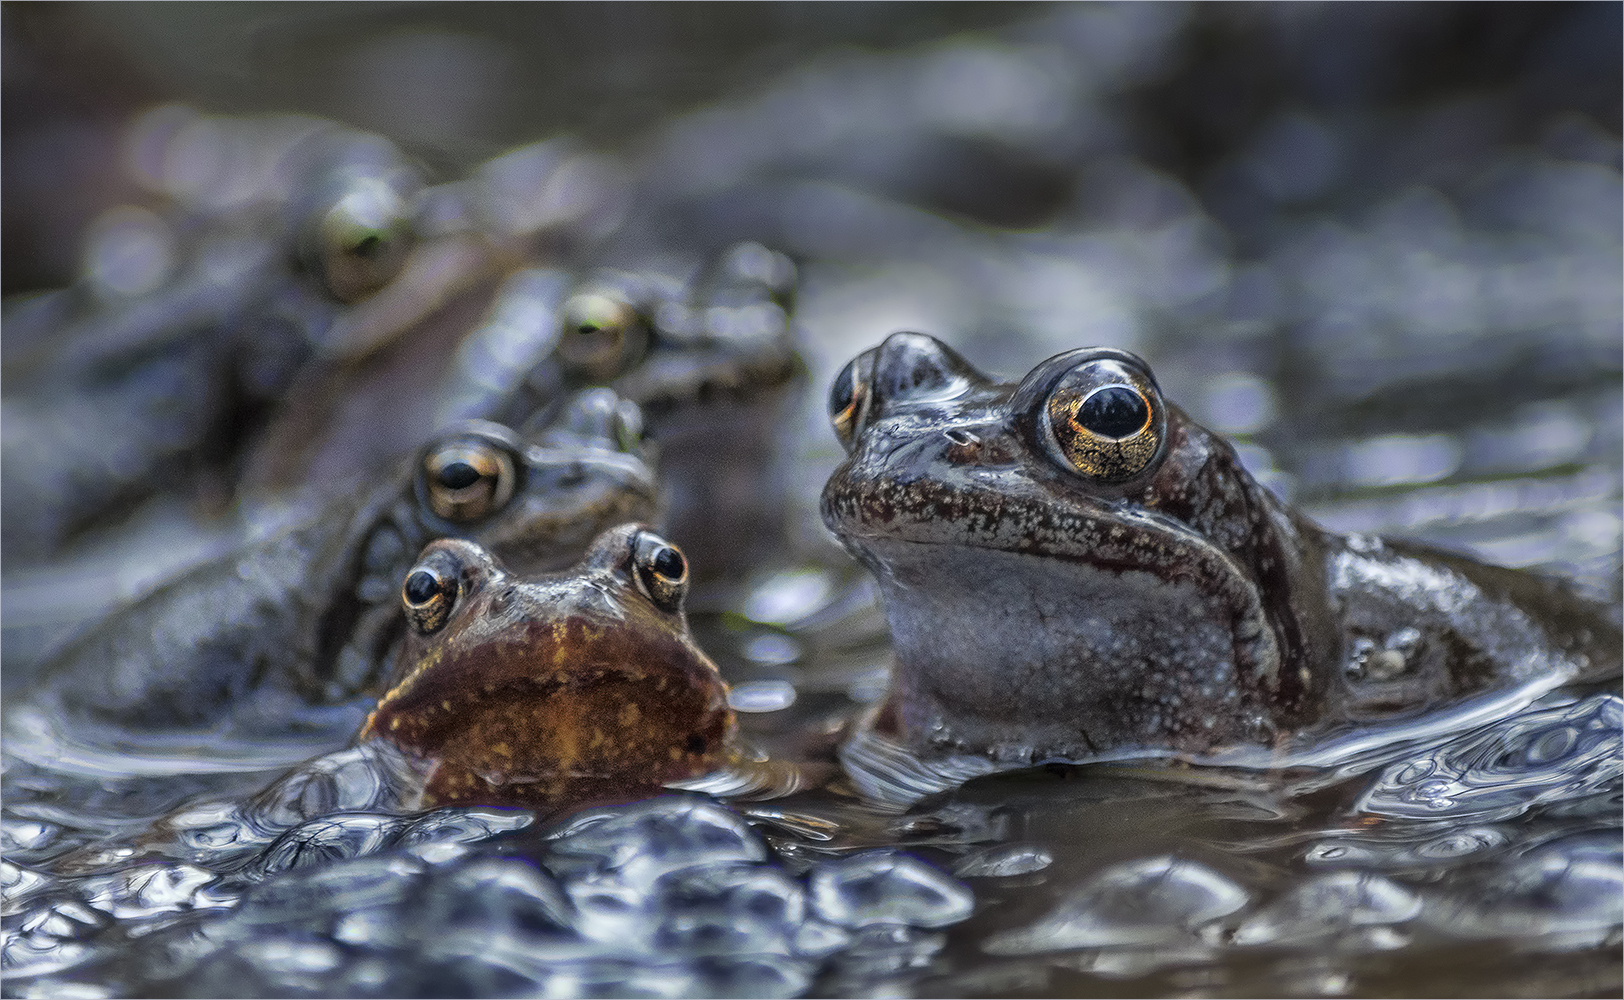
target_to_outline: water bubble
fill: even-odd
[[[1006,877],[1029,874],[1049,867],[1053,861],[1053,856],[1049,851],[1040,847],[1018,844],[1007,844],[993,847],[963,857],[954,866],[954,874],[960,878],[977,877]]]
[[[1189,937],[1194,927],[1233,913],[1248,902],[1248,893],[1232,880],[1198,863],[1167,856],[1115,865],[1101,872],[1074,891],[1050,913],[1028,928],[995,934],[984,947],[990,954],[1013,955],[1127,944],[1168,944]]]
[[[1517,866],[1480,873],[1476,884],[1428,905],[1425,917],[1430,924],[1454,936],[1485,937],[1512,937],[1523,941],[1525,946],[1559,951],[1598,945],[1624,925],[1624,869],[1611,862],[1569,859],[1557,853],[1534,854]]]
[[[435,880],[437,891],[424,911],[426,920],[433,926],[468,927],[490,932],[538,934],[555,932],[571,926],[573,914],[572,904],[554,879],[526,858],[493,858],[474,860],[457,868],[447,876]]]
[[[1414,918],[1421,911],[1421,901],[1415,894],[1381,875],[1349,871],[1340,871],[1310,878],[1246,919],[1234,932],[1234,944],[1245,946],[1271,944],[1328,938],[1341,939],[1353,928],[1400,923]]]
[[[704,871],[682,879],[667,896],[668,909],[656,939],[660,947],[677,953],[697,955],[734,954],[791,954],[795,951],[791,937],[805,921],[806,898],[803,886],[779,870],[760,868],[724,868]]]
[[[1231,371],[1217,374],[1206,384],[1204,414],[1215,430],[1229,434],[1245,434],[1254,433],[1266,427],[1275,417],[1276,407],[1273,391],[1266,381],[1248,372]]]
[[[365,855],[379,850],[387,844],[402,823],[397,819],[369,814],[340,815],[331,818],[314,820],[288,831],[277,840],[259,861],[259,869],[265,876],[300,867]]]
[[[695,866],[735,862],[758,862],[766,859],[766,846],[741,817],[705,799],[667,796],[626,808],[583,814],[553,833],[553,850],[565,864],[612,872],[631,885],[648,886],[663,876]]]
[[[746,657],[754,662],[766,665],[779,665],[792,663],[800,659],[802,654],[799,644],[791,637],[774,633],[768,633],[752,637],[744,643],[742,651]]]
[[[1614,694],[1598,694],[1574,704],[1529,711],[1482,728],[1435,748],[1423,760],[1390,766],[1359,799],[1355,808],[1366,813],[1403,818],[1430,818],[1435,816],[1502,818],[1518,815],[1535,805],[1580,798],[1610,786],[1624,771],[1617,752],[1619,730],[1624,723],[1624,703]]]
[[[973,907],[973,897],[968,889],[910,855],[891,852],[870,852],[847,859],[821,864],[811,872],[810,885],[814,910],[827,921],[849,927],[896,923],[927,928],[943,927],[967,918]]]

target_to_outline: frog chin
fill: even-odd
[[[1206,588],[1198,577],[1165,577],[1145,569],[1111,567],[1076,559],[893,538],[870,545],[866,561],[876,569],[897,654],[890,698],[906,743],[932,743],[980,753],[999,746],[1029,746],[1035,756],[1086,759],[1104,752],[1133,747],[1200,753],[1222,746],[1269,740],[1267,682],[1245,655],[1268,629],[1261,619],[1237,610],[1233,595]]]

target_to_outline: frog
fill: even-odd
[[[471,177],[436,178],[391,141],[332,121],[304,116],[231,117],[171,106],[152,111],[132,125],[130,143],[138,170],[163,198],[155,210],[141,205],[116,207],[86,235],[87,267],[73,286],[17,304],[7,312],[4,437],[5,555],[12,566],[58,558],[111,535],[143,504],[155,497],[182,497],[204,523],[230,512],[245,493],[253,503],[277,493],[260,487],[269,458],[267,436],[286,424],[294,435],[311,436],[338,412],[358,411],[387,443],[374,466],[325,469],[312,496],[330,497],[383,472],[440,425],[410,423],[409,437],[386,434],[398,411],[418,411],[444,361],[478,322],[504,275],[532,256],[531,233],[500,230],[485,218],[494,195],[476,168]]]
[[[693,558],[697,576],[690,606],[715,603],[716,581],[740,576],[773,556],[782,534],[788,489],[780,459],[792,412],[808,382],[792,323],[797,272],[792,260],[757,243],[743,243],[701,261],[685,254],[627,253],[623,264],[576,268],[532,265],[508,276],[480,325],[461,343],[428,404],[386,422],[365,421],[365,433],[324,432],[303,422],[274,427],[277,473],[262,482],[275,490],[376,461],[393,436],[409,434],[436,421],[476,416],[519,428],[546,423],[573,389],[603,385],[640,404],[657,451],[659,472],[668,494],[665,527]],[[344,394],[325,392],[288,407],[290,413],[314,413]]]
[[[1556,579],[1486,564],[1415,542],[1326,531],[1257,482],[1227,442],[1163,396],[1149,365],[1132,352],[1108,347],[1081,348],[1050,357],[1017,381],[995,380],[929,334],[898,332],[850,361],[834,380],[828,397],[832,426],[846,453],[820,495],[823,521],[877,580],[896,653],[888,689],[847,748],[875,736],[919,756],[957,757],[1011,767],[1145,756],[1278,762],[1341,737],[1357,738],[1380,726],[1447,717],[1447,707],[1529,698],[1563,685],[1618,682],[1621,638],[1616,611],[1597,606]]]
[[[752,241],[730,248],[679,281],[658,267],[600,270],[573,287],[558,309],[558,342],[551,355],[530,370],[497,412],[497,419],[536,419],[564,386],[604,383],[643,407],[667,492],[666,530],[692,555],[697,573],[691,602],[700,608],[717,604],[728,582],[758,567],[781,547],[788,490],[781,458],[789,418],[809,378],[796,346],[792,319],[798,270],[788,257]]]
[[[18,754],[65,739],[77,746],[115,746],[132,759],[143,744],[170,745],[183,736],[208,738],[173,767],[209,767],[227,753],[227,744],[285,743],[289,754],[299,754],[297,734],[318,743],[353,731],[356,706],[376,692],[393,649],[405,634],[406,620],[394,598],[401,579],[421,545],[441,537],[475,538],[526,572],[567,566],[608,526],[658,513],[658,486],[643,450],[639,412],[608,389],[579,393],[551,427],[533,439],[489,421],[462,421],[433,436],[397,473],[310,509],[281,532],[185,571],[93,625],[49,657],[38,677],[6,715],[8,742]]]
[[[724,765],[737,727],[721,672],[690,635],[683,607],[690,573],[682,550],[646,524],[628,523],[602,533],[573,568],[529,577],[511,573],[486,547],[468,539],[444,539],[428,544],[401,584],[399,601],[409,629],[397,652],[390,684],[359,731],[358,744],[389,744],[416,764],[406,806],[489,805],[546,809],[651,796],[669,783],[692,780]]]

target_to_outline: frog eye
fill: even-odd
[[[561,329],[558,353],[566,367],[579,377],[594,381],[604,381],[621,373],[641,355],[648,342],[648,329],[632,305],[619,296],[605,292],[584,292],[573,296],[565,302],[561,312]]]
[[[446,626],[460,590],[457,573],[432,562],[418,564],[407,576],[402,587],[402,602],[409,623],[414,630],[421,634],[431,634]]]
[[[413,241],[409,206],[396,188],[377,178],[363,178],[350,181],[330,203],[318,212],[304,241],[302,253],[336,299],[348,303],[364,299],[394,279],[401,271]]]
[[[434,514],[445,520],[460,523],[477,521],[503,508],[515,492],[517,477],[515,460],[510,452],[493,442],[477,438],[464,437],[451,440],[430,449],[423,459],[420,482],[422,497]]]
[[[848,454],[867,416],[872,395],[873,351],[866,351],[844,367],[832,383],[828,400],[828,411],[835,434]]]
[[[1055,381],[1043,405],[1042,418],[1046,446],[1062,463],[1078,473],[1106,483],[1121,483],[1142,474],[1159,459],[1165,437],[1166,416],[1159,391],[1144,364],[1125,352],[1115,352],[1081,361]]]
[[[633,571],[639,588],[657,607],[674,614],[679,611],[686,593],[688,581],[688,564],[680,549],[652,532],[644,531],[637,536],[633,551]]]

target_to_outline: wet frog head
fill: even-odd
[[[1307,725],[1352,717],[1378,704],[1389,716],[1423,708],[1464,692],[1580,668],[1583,630],[1543,622],[1511,573],[1432,553],[1330,535],[1289,510],[1251,478],[1230,446],[1165,399],[1145,361],[1123,350],[1091,348],[1058,354],[1013,384],[990,379],[931,336],[899,332],[847,365],[830,390],[830,416],[849,457],[831,476],[821,499],[825,522],[878,578],[897,653],[891,691],[873,724],[912,747],[979,753],[1014,763],[1149,751],[1200,753],[1236,746],[1276,747]],[[1400,669],[1378,681],[1361,665],[1399,639]]]
[[[632,524],[605,532],[576,566],[565,572],[525,579],[510,575],[482,546],[457,539],[431,543],[405,578],[400,597],[410,628],[396,662],[394,680],[363,728],[362,739],[385,739],[428,764],[424,804],[471,802],[533,805],[651,793],[664,783],[704,774],[718,764],[734,725],[720,673],[689,635],[682,607],[688,580],[687,561],[679,549],[645,526]]]

